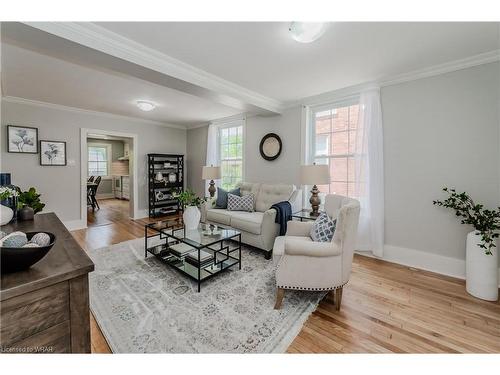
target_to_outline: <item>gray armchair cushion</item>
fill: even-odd
[[[313,224],[311,228],[310,235],[313,241],[320,242],[331,242],[333,238],[335,230],[336,224],[336,220],[331,219],[326,212],[322,212]]]

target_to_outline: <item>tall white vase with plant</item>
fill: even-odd
[[[443,191],[449,194],[448,198],[442,201],[438,200],[432,202],[436,205],[453,209],[457,217],[461,217],[461,223],[471,225],[476,229],[467,235],[466,246],[466,288],[467,292],[476,297],[484,300],[493,301],[498,301],[498,287],[499,283],[498,266],[498,251],[496,241],[499,236],[500,224],[500,206],[495,210],[491,210],[485,209],[483,205],[474,203],[467,193],[457,193],[455,189],[449,189],[445,187]]]
[[[182,205],[184,210],[183,216],[183,220],[184,224],[186,230],[193,230],[197,228],[200,222],[201,217],[201,213],[199,207],[203,201],[203,199],[198,197],[195,193],[190,190],[186,190],[174,196],[179,200]]]

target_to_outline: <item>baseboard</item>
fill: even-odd
[[[137,215],[132,219],[136,220],[149,217],[149,210],[147,209],[140,209],[137,211]]]
[[[435,254],[419,250],[395,246],[389,245],[384,245],[384,254],[382,258],[376,257],[372,254],[367,252],[356,251],[357,254],[364,256],[371,257],[402,265],[437,273],[461,279],[465,279],[465,260]],[[498,270],[500,274],[500,268]]]
[[[80,220],[63,221],[63,223],[68,230],[71,231],[76,230],[83,229],[87,228],[87,224],[84,220],[78,219]]]

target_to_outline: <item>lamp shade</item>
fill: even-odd
[[[207,180],[213,180],[220,179],[221,177],[221,169],[220,167],[208,166],[203,166],[202,171],[202,179]]]
[[[300,179],[302,184],[307,185],[318,185],[329,184],[330,180],[329,167],[328,165],[319,165],[313,164],[315,165],[305,165],[301,166],[300,173]]]

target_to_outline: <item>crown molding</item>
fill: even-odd
[[[163,53],[115,33],[100,26],[89,22],[25,22],[25,24],[32,27],[110,55],[159,72],[218,93],[223,94],[265,110],[277,114],[282,112],[284,103],[253,91],[176,59]]]
[[[313,106],[320,105],[345,98],[346,97],[356,95],[363,91],[382,87],[395,85],[403,83],[440,75],[469,68],[500,61],[500,49],[456,60],[406,73],[383,78],[376,80],[342,88],[312,96],[304,98],[300,100],[286,103],[285,108],[288,109],[300,105]]]
[[[2,96],[1,100],[10,103],[22,104],[42,107],[59,110],[68,111],[70,112],[97,116],[117,119],[139,121],[148,124],[172,128],[177,129],[185,130],[188,128],[186,126],[145,119],[131,116],[122,115],[106,112],[95,111],[91,110],[68,106],[46,102],[28,99],[19,97],[7,96]]]

